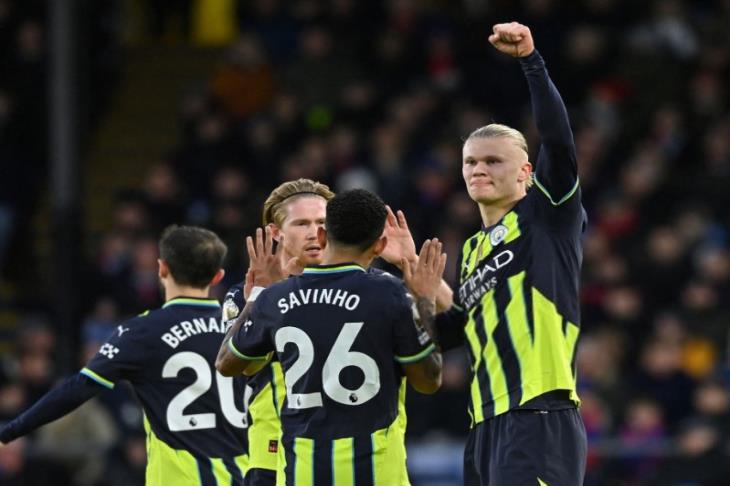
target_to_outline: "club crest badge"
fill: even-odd
[[[240,310],[236,304],[231,300],[226,300],[223,306],[223,311],[224,321],[228,321],[232,320],[236,318],[240,312]]]
[[[490,234],[490,242],[492,246],[496,246],[502,242],[506,237],[508,233],[508,228],[505,226],[500,224],[493,228]]]

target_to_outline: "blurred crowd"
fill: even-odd
[[[404,210],[417,242],[438,235],[452,259],[446,278],[453,283],[460,244],[480,227],[479,213],[463,188],[460,172],[461,139],[475,128],[496,120],[524,130],[535,161],[540,142],[531,119],[528,91],[517,62],[492,50],[486,41],[492,23],[514,19],[528,25],[569,110],[574,130],[583,196],[590,222],[584,240],[582,337],[578,351],[578,385],[589,442],[588,485],[721,485],[730,477],[730,227],[730,109],[727,90],[730,85],[730,0],[703,0],[459,1],[254,0],[228,3],[238,31],[206,85],[180,101],[180,139],[167,158],[150,166],[143,186],[124,190],[116,196],[110,231],[94,236],[96,252],[84,268],[86,315],[82,323],[81,365],[120,319],[161,304],[157,280],[157,235],[170,222],[196,224],[214,229],[229,244],[226,281],[215,291],[217,296],[243,277],[246,265],[243,240],[259,224],[262,201],[279,182],[304,176],[324,182],[337,191],[355,187],[371,188],[393,207]],[[0,483],[35,472],[34,461],[45,461],[57,484],[141,484],[144,448],[134,401],[121,389],[88,404],[81,421],[75,414],[0,452]],[[27,107],[14,116],[43,116],[36,71],[14,85],[2,77],[8,72],[17,77],[43,23],[7,25],[3,14],[12,2],[0,0],[0,43],[19,47],[0,58],[0,157],[3,161],[0,198],[0,266],[9,255],[10,212],[18,221],[33,215],[21,202],[27,166],[12,161],[43,159],[38,146],[10,131],[11,105]],[[420,473],[424,457],[449,455],[433,444],[458,444],[447,451],[458,455],[468,428],[466,406],[469,375],[465,354],[456,350],[446,356],[443,389],[435,397],[409,396],[408,433],[415,484],[446,484],[458,471]],[[16,415],[56,382],[53,320],[42,313],[25,317],[12,354],[4,355],[0,378],[0,421]],[[108,452],[109,461],[88,461],[88,449]]]
[[[42,206],[49,179],[50,57],[49,2],[42,0],[0,0],[0,304],[5,304],[6,283],[20,283],[26,287],[48,275],[35,264],[36,256],[34,251],[38,237],[36,225],[37,213]],[[116,24],[114,2],[96,2],[92,0],[74,0],[74,41],[84,48],[73,67],[72,86],[78,100],[76,121],[80,131],[90,131],[104,112],[113,90],[120,66],[119,33]]]

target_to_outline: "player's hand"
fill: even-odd
[[[254,286],[254,269],[249,268],[245,275],[243,288],[244,298],[247,302],[249,297]]]
[[[380,256],[389,263],[397,266],[403,271],[402,261],[416,262],[418,258],[414,241],[403,212],[398,210],[396,215],[389,206],[386,206],[387,212],[384,234],[387,238],[387,245]]]
[[[300,261],[298,257],[293,257],[287,262],[283,265],[283,274],[287,277],[291,275],[297,275],[302,274],[306,265]],[[280,235],[279,245],[283,245],[283,240],[284,236]]]
[[[255,241],[250,235],[246,240],[248,254],[250,263],[244,286],[244,294],[246,285],[254,286],[267,287],[282,280],[287,276],[281,263],[280,252],[283,245],[279,244],[275,252],[273,249],[273,239],[270,227],[267,226],[265,229],[257,228],[255,236]]]
[[[445,267],[447,256],[442,250],[443,245],[438,239],[434,238],[433,240],[426,240],[421,249],[417,262],[411,262],[403,261],[403,277],[406,284],[413,295],[418,298],[426,298],[430,300],[435,300],[436,295],[441,283]]]
[[[489,37],[489,41],[495,48],[504,53],[516,57],[524,57],[530,55],[535,49],[532,35],[528,27],[517,22],[505,23],[493,25],[493,32]]]

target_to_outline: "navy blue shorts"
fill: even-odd
[[[247,471],[244,482],[245,486],[275,486],[276,482],[276,471],[267,469],[253,468]]]
[[[464,485],[469,486],[582,486],[584,477],[587,455],[587,445],[584,425],[577,408],[559,410],[513,410],[482,422],[470,431],[465,449],[464,464]]]

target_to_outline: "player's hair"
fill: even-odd
[[[353,189],[339,194],[330,200],[327,205],[325,226],[327,230],[328,240],[332,243],[356,248],[360,250],[367,250],[383,233],[387,212],[384,202],[376,195],[364,189]]]
[[[493,123],[482,127],[481,127],[471,132],[467,138],[466,141],[473,138],[507,138],[515,145],[527,153],[528,149],[526,140],[523,134],[518,130],[502,124]]]
[[[334,194],[327,185],[308,179],[300,178],[300,179],[283,183],[273,190],[264,203],[262,218],[264,226],[273,223],[280,227],[283,223],[287,214],[286,209],[288,204],[301,197],[312,196],[318,196],[324,198],[327,202],[334,197]]]
[[[472,131],[466,139],[464,143],[473,138],[505,138],[512,142],[516,146],[526,153],[529,153],[527,143],[525,137],[520,131],[506,125],[496,123],[492,123]],[[526,182],[527,188],[530,188],[534,182],[531,176]]]
[[[176,283],[202,289],[208,286],[215,275],[222,267],[227,251],[227,247],[214,232],[200,227],[171,225],[164,230],[159,242],[159,248],[160,258],[167,263],[171,274]]]

